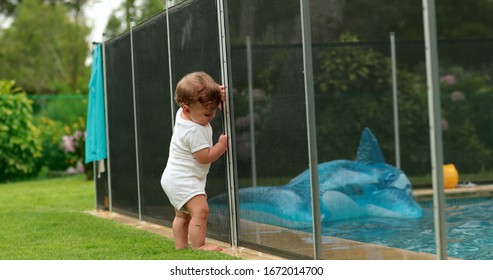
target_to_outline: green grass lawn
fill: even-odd
[[[0,260],[172,260],[202,260],[206,259],[213,260],[236,259],[229,255],[216,252],[194,251],[190,249],[178,251],[174,250],[173,241],[160,235],[141,230],[87,214],[83,211],[94,209],[94,181],[86,181],[82,175],[63,178],[5,184],[0,184]]]

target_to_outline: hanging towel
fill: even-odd
[[[91,74],[89,84],[89,92],[88,111],[86,125],[85,161],[85,163],[105,159],[107,156],[106,135],[105,112],[103,79],[102,56],[102,48],[101,44],[97,44],[93,49],[92,54],[93,58]]]

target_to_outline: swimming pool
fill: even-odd
[[[421,202],[424,213],[423,218],[412,220],[370,217],[336,222],[324,223],[323,228],[323,235],[336,237],[413,251],[436,254],[435,235],[433,207],[431,202]],[[468,198],[447,200],[446,206],[447,236],[447,253],[449,257],[471,260],[493,260],[493,198]]]

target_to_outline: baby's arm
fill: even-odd
[[[222,156],[227,149],[228,145],[228,140],[227,135],[223,134],[219,137],[219,138],[218,142],[212,147],[203,149],[194,153],[194,156],[198,163],[205,164],[211,163],[215,161]]]

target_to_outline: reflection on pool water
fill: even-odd
[[[415,220],[371,217],[326,223],[323,226],[323,235],[336,237],[413,251],[436,254],[433,208],[431,202],[421,203],[423,210],[423,218]],[[447,238],[448,257],[472,260],[493,260],[493,198],[476,198],[472,199],[448,200],[446,204]]]

